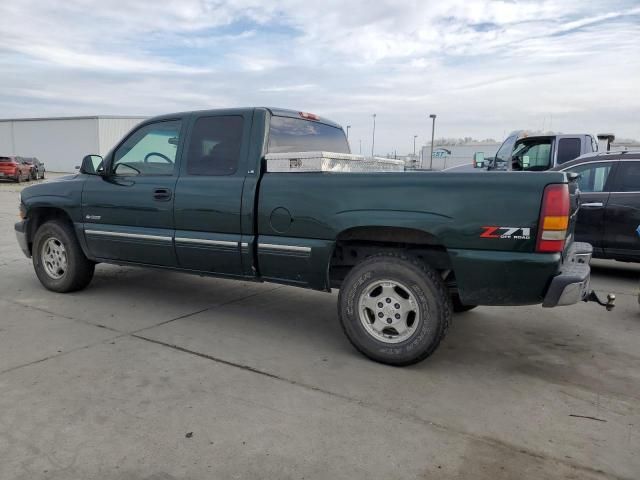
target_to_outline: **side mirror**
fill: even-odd
[[[104,161],[102,157],[98,155],[88,155],[83,158],[82,163],[79,169],[80,173],[92,175],[101,175],[101,176],[105,174],[104,167]]]
[[[474,163],[473,161],[474,168],[484,168],[485,164],[484,152],[475,152],[474,155]]]

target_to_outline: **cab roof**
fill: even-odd
[[[327,118],[301,111],[295,110],[272,107],[247,107],[243,108],[229,108],[211,109],[188,111],[165,114],[146,119],[145,123],[152,121],[181,117],[193,114],[198,114],[202,115],[223,113],[234,114],[246,113],[258,109],[264,110],[275,116],[281,116],[302,119],[319,122],[331,126],[342,129],[341,125]]]

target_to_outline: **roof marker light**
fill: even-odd
[[[302,118],[312,120],[319,120],[320,118],[319,116],[311,113],[305,112],[299,112],[299,114]]]

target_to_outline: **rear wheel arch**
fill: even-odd
[[[452,263],[447,249],[438,237],[426,231],[411,228],[401,227],[370,226],[349,228],[337,235],[333,253],[329,261],[328,270],[328,284],[337,289],[353,267],[370,257],[382,253],[396,253],[415,258],[441,274],[448,287],[454,287],[454,279]]]

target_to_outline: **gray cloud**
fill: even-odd
[[[430,133],[429,113],[438,113],[438,136],[498,137],[517,128],[552,128],[563,131],[613,131],[624,137],[640,137],[637,114],[640,104],[636,86],[640,77],[640,57],[637,53],[640,34],[640,8],[637,1],[516,1],[512,2],[456,0],[448,2],[404,1],[329,1],[322,2],[237,0],[230,2],[200,0],[165,1],[133,0],[47,2],[43,0],[28,0],[0,4],[3,29],[0,45],[0,105],[3,117],[78,114],[155,114],[169,111],[244,105],[271,105],[314,111],[351,126],[351,139],[370,146],[371,113],[378,113],[376,143],[380,152],[410,150],[414,133],[424,142]]]

